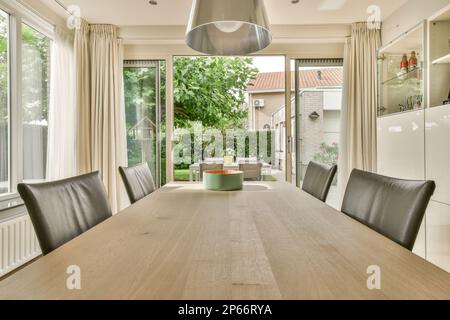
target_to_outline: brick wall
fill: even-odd
[[[301,131],[300,136],[295,138],[300,139],[301,150],[297,165],[302,168],[302,176],[304,176],[308,163],[314,160],[314,156],[321,152],[320,148],[323,143],[331,144],[334,143],[339,143],[340,119],[340,108],[334,109],[329,106],[327,110],[324,110],[325,106],[325,95],[326,91],[305,91],[302,96],[300,115]],[[266,99],[266,108],[261,109],[257,109],[255,114],[257,127],[263,128],[264,124],[275,121],[275,124],[285,121],[285,115],[284,110],[279,107],[284,105],[284,94],[254,94],[253,99]],[[280,166],[275,166],[276,168],[284,170],[284,152],[277,152],[275,164],[280,163]],[[319,118],[314,120],[309,117],[314,112],[319,113]],[[280,148],[278,140],[276,142],[276,150]],[[281,148],[285,150],[285,145],[282,143]],[[340,97],[335,98],[340,102]],[[273,112],[276,115],[272,118]],[[258,119],[265,119],[259,122]],[[271,119],[268,120],[269,114]],[[272,129],[277,129],[273,126]],[[279,133],[275,135],[277,137]]]
[[[314,160],[315,155],[320,152],[320,147],[324,140],[324,133],[323,129],[324,125],[324,109],[323,111],[324,97],[323,92],[303,92],[301,107],[302,105],[301,116],[301,165],[303,169],[303,175],[306,168],[310,161]],[[313,120],[308,116],[314,112],[316,112],[321,116],[317,119]]]

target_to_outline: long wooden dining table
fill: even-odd
[[[337,299],[450,299],[450,274],[442,270],[372,230],[287,183],[275,182],[246,183],[243,191],[229,192],[205,191],[200,183],[172,183],[168,185],[25,268],[0,282],[0,299],[164,299],[183,300],[211,299],[218,300]],[[70,290],[67,283],[71,266],[79,267],[81,289]],[[380,270],[381,289],[374,289],[367,284],[371,275],[371,265]]]

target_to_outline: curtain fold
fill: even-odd
[[[119,180],[118,167],[124,164],[124,154],[125,120],[122,100],[122,74],[123,46],[121,40],[117,38],[117,28],[111,25],[89,25],[83,23],[81,29],[77,32],[76,43],[78,74],[77,72],[78,94],[78,170],[79,174],[98,170],[101,174],[108,193],[113,212],[117,212],[120,206],[121,185]]]
[[[77,168],[78,174],[85,174],[92,171],[91,156],[91,114],[90,110],[91,106],[91,86],[90,63],[90,28],[89,24],[82,20],[80,28],[75,32],[75,55],[76,77],[76,91],[77,95],[76,99],[77,119]]]
[[[74,61],[74,42],[73,35],[56,28],[54,43],[52,47],[52,64],[50,92],[50,98],[47,157],[47,180],[52,181],[67,178],[76,175],[76,121],[76,103],[75,99],[76,83]]]
[[[377,51],[381,44],[381,32],[379,28],[373,28],[366,21],[352,24],[351,38],[346,42],[344,61],[344,83],[341,138],[341,146],[339,162],[340,171],[339,176],[339,189],[342,200],[351,170],[355,168],[376,173],[377,167],[377,101],[378,97],[377,86]]]

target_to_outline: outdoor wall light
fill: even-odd
[[[271,44],[272,40],[272,36],[269,22],[263,0],[194,0],[188,25],[186,37],[186,42],[189,47],[199,52],[212,55],[233,56],[247,55],[262,50]]]
[[[312,112],[309,116],[310,119],[314,121],[320,118],[320,116],[317,112],[313,111],[315,112]]]

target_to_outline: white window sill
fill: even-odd
[[[21,216],[27,213],[26,209],[22,200],[18,194],[8,194],[0,196],[0,222],[3,222],[19,216]]]
[[[17,193],[6,193],[8,194],[4,194],[0,195],[0,205],[3,202],[9,201],[11,200],[20,198],[20,195]]]

